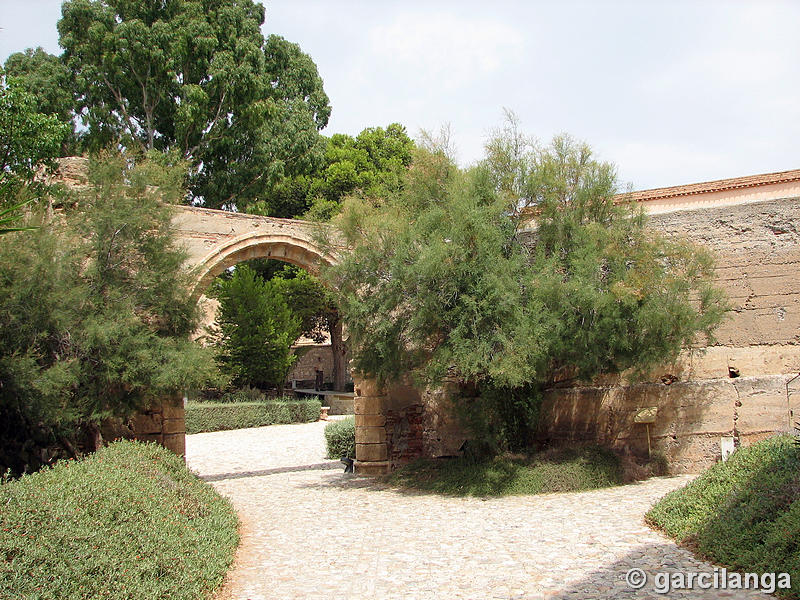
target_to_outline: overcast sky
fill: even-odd
[[[284,0],[264,2],[268,12],[263,30],[296,42],[316,61],[334,110],[325,134],[341,132],[355,135],[365,127],[401,122],[414,137],[421,128],[435,130],[449,122],[462,165],[480,159],[487,132],[501,124],[503,106],[517,112],[525,131],[544,141],[563,131],[590,143],[600,158],[616,162],[621,180],[640,189],[800,168],[800,2],[601,1],[493,2]],[[39,46],[59,54],[56,28],[61,0],[0,0],[0,60],[23,48]]]

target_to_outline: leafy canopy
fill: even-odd
[[[65,136],[60,147],[60,156],[66,156],[76,151],[76,135],[74,129],[74,105],[72,79],[68,70],[59,57],[49,54],[40,47],[34,49],[29,48],[24,51],[11,54],[6,61],[4,67],[7,76],[14,78],[25,91],[35,98],[36,112],[57,116],[59,121],[65,125]]]
[[[314,171],[282,179],[276,186],[268,202],[259,201],[249,206],[249,212],[285,217],[298,217],[326,221],[338,212],[345,197],[355,195],[377,199],[383,198],[399,189],[413,157],[414,142],[408,136],[404,127],[396,122],[385,127],[367,127],[355,137],[343,134],[335,134],[326,140],[324,159]]]
[[[53,159],[59,155],[62,141],[69,132],[69,127],[60,121],[58,116],[43,113],[39,110],[36,97],[29,92],[21,82],[13,77],[7,76],[0,69],[0,205],[16,200],[18,192],[23,185],[31,183],[36,172],[41,166],[54,167]]]
[[[88,130],[86,141],[89,148],[102,148],[119,141],[128,147],[174,151],[191,163],[190,190],[194,199],[214,208],[234,204],[241,209],[256,198],[266,197],[279,179],[310,171],[321,160],[324,149],[318,131],[326,125],[331,110],[315,64],[299,47],[278,36],[263,37],[264,7],[250,0],[166,0],[162,2],[142,2],[127,0],[67,0],[62,7],[62,17],[58,24],[59,41],[64,50],[62,58],[75,80],[76,108]]]

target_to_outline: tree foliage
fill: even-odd
[[[315,220],[328,220],[338,212],[344,198],[350,195],[358,195],[378,201],[399,189],[413,157],[414,143],[408,136],[404,127],[396,122],[385,127],[368,127],[354,137],[343,134],[335,134],[327,139],[324,160],[315,171],[282,179],[275,188],[270,200],[255,202],[250,208],[251,212],[283,217],[303,216]]]
[[[285,378],[295,359],[290,347],[300,334],[301,320],[290,311],[283,294],[281,279],[265,281],[247,264],[237,266],[230,278],[218,280],[215,292],[220,304],[217,320],[219,324],[218,340],[220,349],[218,359],[223,369],[232,376],[236,383],[265,389],[275,387],[282,388]]]
[[[21,186],[31,183],[38,168],[42,166],[54,166],[53,159],[60,155],[61,144],[69,130],[68,126],[60,121],[58,116],[44,113],[39,110],[36,97],[27,91],[25,87],[19,80],[7,76],[0,70],[0,203],[7,203],[16,200]]]
[[[68,210],[64,216],[43,222],[37,231],[5,235],[0,250],[0,408],[6,428],[3,439],[29,440],[80,427],[96,432],[99,421],[111,416],[126,417],[151,402],[178,391],[203,385],[217,377],[210,353],[187,339],[197,324],[196,306],[185,291],[188,285],[183,252],[175,247],[170,228],[170,210],[161,200],[184,193],[179,189],[166,189],[165,182],[180,179],[180,171],[169,175],[160,164],[116,156],[92,163],[90,179],[93,185],[78,201],[78,208]]]
[[[324,273],[337,297],[348,330],[355,370],[384,381],[399,381],[410,374],[435,385],[448,375],[485,391],[504,389],[518,402],[512,391],[527,389],[534,396],[557,377],[574,376],[585,378],[653,366],[672,359],[699,334],[710,335],[725,310],[725,303],[711,283],[713,261],[707,252],[688,243],[663,237],[648,229],[643,211],[616,202],[616,176],[612,166],[594,159],[588,147],[561,136],[542,149],[531,145],[523,151],[507,134],[488,143],[489,158],[474,168],[459,171],[440,148],[421,149],[406,177],[404,185],[379,208],[355,197],[348,200],[336,224],[353,251]]]
[[[60,147],[60,156],[66,156],[76,151],[76,138],[74,128],[74,106],[72,78],[70,73],[59,57],[49,54],[41,46],[34,49],[29,48],[24,51],[11,54],[6,61],[4,67],[7,76],[11,77],[29,94],[35,98],[36,112],[57,116],[60,122],[65,124],[65,135]]]
[[[241,209],[255,198],[266,196],[279,179],[310,171],[322,158],[323,147],[318,131],[326,125],[331,110],[315,65],[299,47],[278,36],[263,37],[264,7],[250,0],[167,0],[163,2],[133,2],[129,0],[66,0],[58,26],[64,61],[75,80],[76,108],[88,129],[86,141],[89,148],[102,148],[120,139],[125,146],[174,151],[191,163],[190,189],[194,198],[213,208],[234,204]]]

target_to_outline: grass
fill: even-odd
[[[158,445],[119,441],[80,461],[61,461],[53,467],[0,484],[0,597],[9,600],[149,599],[193,600],[206,597],[220,585],[231,563],[238,540],[238,520],[229,502],[189,471],[180,458]]]
[[[344,456],[355,458],[355,421],[354,417],[349,417],[344,419],[330,422],[325,428],[324,433],[326,441],[327,454],[327,458],[332,459],[338,459]]]
[[[553,450],[525,457],[503,456],[482,462],[463,458],[418,460],[400,469],[389,476],[389,482],[400,487],[454,496],[492,496],[525,495],[586,490],[619,485],[624,482],[624,470],[620,458],[611,451],[598,447],[584,447]]]
[[[296,400],[270,400],[254,402],[188,402],[186,408],[186,432],[190,434],[204,432],[238,429],[279,424],[311,422],[319,420],[321,403],[318,398]]]
[[[715,465],[685,487],[667,495],[646,514],[649,523],[695,551],[703,557],[730,569],[746,572],[773,573],[790,572],[793,588],[778,593],[786,598],[800,599],[800,453],[790,436],[777,436],[736,451],[727,462]]]

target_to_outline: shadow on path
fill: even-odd
[[[729,598],[738,600],[751,599],[768,599],[772,596],[753,589],[731,589],[722,587],[725,573],[713,565],[698,560],[689,553],[669,542],[665,542],[636,549],[604,567],[589,573],[577,581],[573,581],[560,590],[551,592],[546,595],[547,600],[571,600],[591,598],[595,600],[608,600],[620,598]],[[688,573],[707,574],[701,585],[693,579],[690,584],[687,578]],[[626,576],[632,569],[637,571],[631,575],[631,582],[637,584],[635,588],[626,580]],[[715,571],[719,585],[713,590]]]
[[[294,472],[298,472],[320,470],[332,470],[343,469],[343,465],[338,462],[326,462],[304,465],[280,467],[251,471],[225,473],[210,475],[201,475],[200,478],[207,482],[212,482],[226,480],[265,476],[269,475]]]

